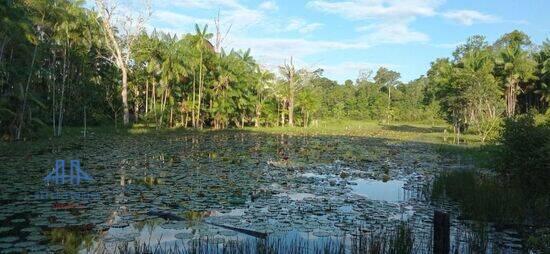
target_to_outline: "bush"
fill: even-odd
[[[509,176],[523,186],[528,191],[534,194],[540,194],[547,195],[550,190],[550,152],[550,119],[547,118],[543,121],[536,122],[533,114],[526,114],[512,118],[506,119],[504,123],[501,140],[502,145],[501,160],[502,164],[501,166],[502,172]]]
[[[431,197],[435,200],[446,197],[458,202],[462,212],[466,218],[482,221],[489,221],[506,224],[511,223],[522,223],[525,218],[525,205],[523,193],[513,186],[504,186],[495,176],[482,174],[473,170],[457,170],[443,173],[435,178],[432,188]]]

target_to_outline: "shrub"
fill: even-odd
[[[512,179],[523,186],[529,193],[547,195],[550,190],[550,152],[550,119],[546,118],[546,120],[536,123],[535,118],[533,114],[526,114],[512,118],[506,119],[504,123],[501,140],[502,145],[501,160],[502,164],[501,167],[502,171]]]
[[[454,171],[445,172],[436,177],[433,183],[432,190],[432,198],[437,199],[446,197],[458,202],[462,212],[466,218],[482,221],[490,221],[500,223],[521,223],[525,218],[524,200],[522,192],[513,186],[504,186],[494,175],[486,175],[474,170],[452,170]]]

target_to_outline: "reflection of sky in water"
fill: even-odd
[[[393,180],[385,182],[375,180],[360,179],[352,181],[358,184],[353,186],[353,192],[359,195],[367,197],[368,199],[392,202],[396,202],[405,201],[405,195],[403,187],[404,185],[404,181],[398,180]]]
[[[20,238],[16,243],[29,242],[31,234],[23,231],[24,227],[32,227],[39,231],[34,235],[42,236],[42,227],[82,226],[95,225],[103,231],[98,238],[109,251],[122,243],[136,240],[154,245],[159,241],[168,246],[205,238],[214,240],[251,239],[252,237],[208,224],[189,225],[177,222],[172,225],[160,219],[152,219],[145,213],[151,209],[164,208],[175,214],[182,214],[188,211],[210,211],[210,216],[237,217],[236,220],[213,220],[220,223],[240,228],[271,232],[270,236],[292,239],[293,234],[305,239],[317,240],[317,236],[331,236],[359,226],[373,229],[392,220],[417,219],[419,225],[426,225],[425,220],[433,215],[432,207],[421,200],[409,197],[412,188],[403,189],[404,181],[395,180],[386,182],[362,179],[352,181],[355,185],[351,185],[339,176],[343,167],[352,177],[369,177],[369,172],[354,173],[355,165],[348,169],[338,163],[316,166],[305,165],[305,170],[288,170],[295,167],[265,165],[265,160],[272,157],[277,150],[278,140],[271,137],[257,137],[203,134],[195,141],[185,139],[166,147],[164,140],[156,141],[139,139],[137,142],[148,141],[146,150],[133,139],[128,139],[130,143],[120,142],[122,149],[112,146],[108,146],[113,156],[106,152],[102,142],[88,144],[81,153],[89,157],[82,167],[94,177],[94,182],[78,185],[55,186],[45,190],[42,179],[47,171],[43,166],[51,164],[51,153],[34,155],[30,161],[17,158],[6,158],[2,167],[8,177],[0,179],[0,186],[5,187],[0,195],[0,224],[16,229],[0,233],[0,238],[16,236]],[[102,198],[83,202],[86,207],[82,213],[76,214],[55,209],[54,204],[74,201],[42,200],[17,200],[17,198],[46,190],[52,193],[96,193]],[[306,145],[299,139],[294,139],[289,149],[304,146],[316,150],[325,140],[308,140]],[[266,140],[271,142],[263,146],[259,144],[261,157],[249,159],[248,150]],[[249,204],[242,204],[241,200],[247,200],[249,193],[256,191],[261,194]],[[209,155],[208,151],[223,148],[224,155],[220,154],[218,159]],[[111,213],[117,211],[125,219],[113,219],[114,227],[110,227]],[[415,156],[403,156],[400,163],[410,166]],[[410,147],[401,152],[415,155],[425,151]],[[67,248],[71,243],[55,241],[55,248]],[[26,168],[26,178],[17,177],[19,168]],[[18,213],[30,214],[24,223],[15,222],[23,215]],[[56,157],[72,157],[67,153],[55,153]],[[385,145],[375,145],[372,149],[386,149]],[[423,183],[427,178],[421,178],[413,184]],[[340,156],[341,151],[335,149],[333,156]],[[178,238],[175,234],[184,234],[185,239]],[[232,157],[248,158],[238,161]],[[426,163],[435,162],[429,157]],[[48,218],[55,218],[56,222],[51,222]],[[422,175],[431,172],[419,171]],[[369,202],[376,199],[384,202]],[[365,197],[357,197],[349,192]],[[399,169],[400,176],[405,174]]]

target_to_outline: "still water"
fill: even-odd
[[[370,138],[320,136],[316,137],[298,137],[237,132],[144,135],[81,140],[60,144],[45,142],[19,148],[19,152],[2,151],[0,169],[4,173],[0,181],[0,222],[0,253],[36,252],[83,253],[130,253],[144,251],[148,248],[159,248],[165,250],[200,250],[207,253],[217,253],[232,248],[248,249],[254,253],[259,244],[290,253],[314,253],[320,249],[353,251],[355,243],[364,236],[393,235],[398,225],[408,225],[414,235],[414,249],[420,253],[430,250],[432,225],[431,220],[434,209],[446,209],[453,217],[453,248],[466,254],[468,227],[458,218],[459,212],[453,204],[433,204],[424,192],[436,173],[453,165],[453,161],[438,155],[428,145]],[[51,172],[56,160],[81,160],[81,168],[93,179],[76,185],[47,183],[43,179]],[[518,253],[521,246],[516,231],[506,233],[491,231],[491,247]]]

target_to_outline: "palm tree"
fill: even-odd
[[[519,86],[520,82],[525,82],[535,78],[534,73],[536,64],[521,46],[530,44],[529,38],[521,32],[517,31],[512,32],[503,36],[496,44],[499,49],[496,61],[499,66],[504,79],[506,107],[506,115],[509,117],[515,115],[517,100],[517,96],[521,91]]]
[[[264,97],[266,92],[270,90],[271,86],[270,85],[274,78],[274,74],[267,70],[263,69],[258,66],[255,73],[257,77],[257,81],[255,89],[257,100],[255,108],[255,127],[260,127],[260,120],[262,108],[264,101]]]
[[[164,88],[164,97],[162,103],[162,109],[161,111],[165,112],[167,100],[173,101],[173,94],[171,93],[172,89],[171,85],[175,82],[179,81],[181,77],[188,74],[183,62],[182,58],[183,54],[178,46],[177,42],[177,37],[166,34],[163,40],[163,47],[161,48],[162,60],[160,67],[160,71],[161,83]],[[173,121],[173,103],[170,103],[170,124],[172,127]],[[162,125],[162,115],[160,121]]]
[[[200,122],[200,126],[202,127],[202,121],[200,121],[201,107],[202,101],[201,103],[202,98],[203,84],[204,78],[203,74],[204,58],[205,49],[207,45],[211,45],[209,41],[213,36],[213,34],[207,32],[208,26],[209,25],[205,25],[202,30],[198,24],[195,24],[195,47],[199,52],[199,78],[198,99],[198,103],[197,116],[195,120]]]
[[[288,100],[285,104],[288,109],[288,122],[289,126],[294,126],[294,105],[295,95],[297,88],[297,84],[299,76],[296,70],[293,62],[293,58],[291,56],[289,64],[285,62],[282,66],[279,66],[279,70],[280,74],[283,78],[283,82],[287,87],[288,96],[285,98]],[[284,117],[282,117],[283,123],[284,125]],[[283,109],[284,111],[284,104]]]
[[[232,70],[236,65],[235,60],[237,59],[231,54],[227,55],[223,49],[222,49],[217,60],[218,62],[217,67],[215,72],[216,76],[212,90],[212,94],[211,113],[213,117],[212,125],[214,129],[221,129],[225,124],[227,120],[228,106],[227,96],[227,92],[230,88],[230,82],[236,81],[236,77],[232,71]]]

